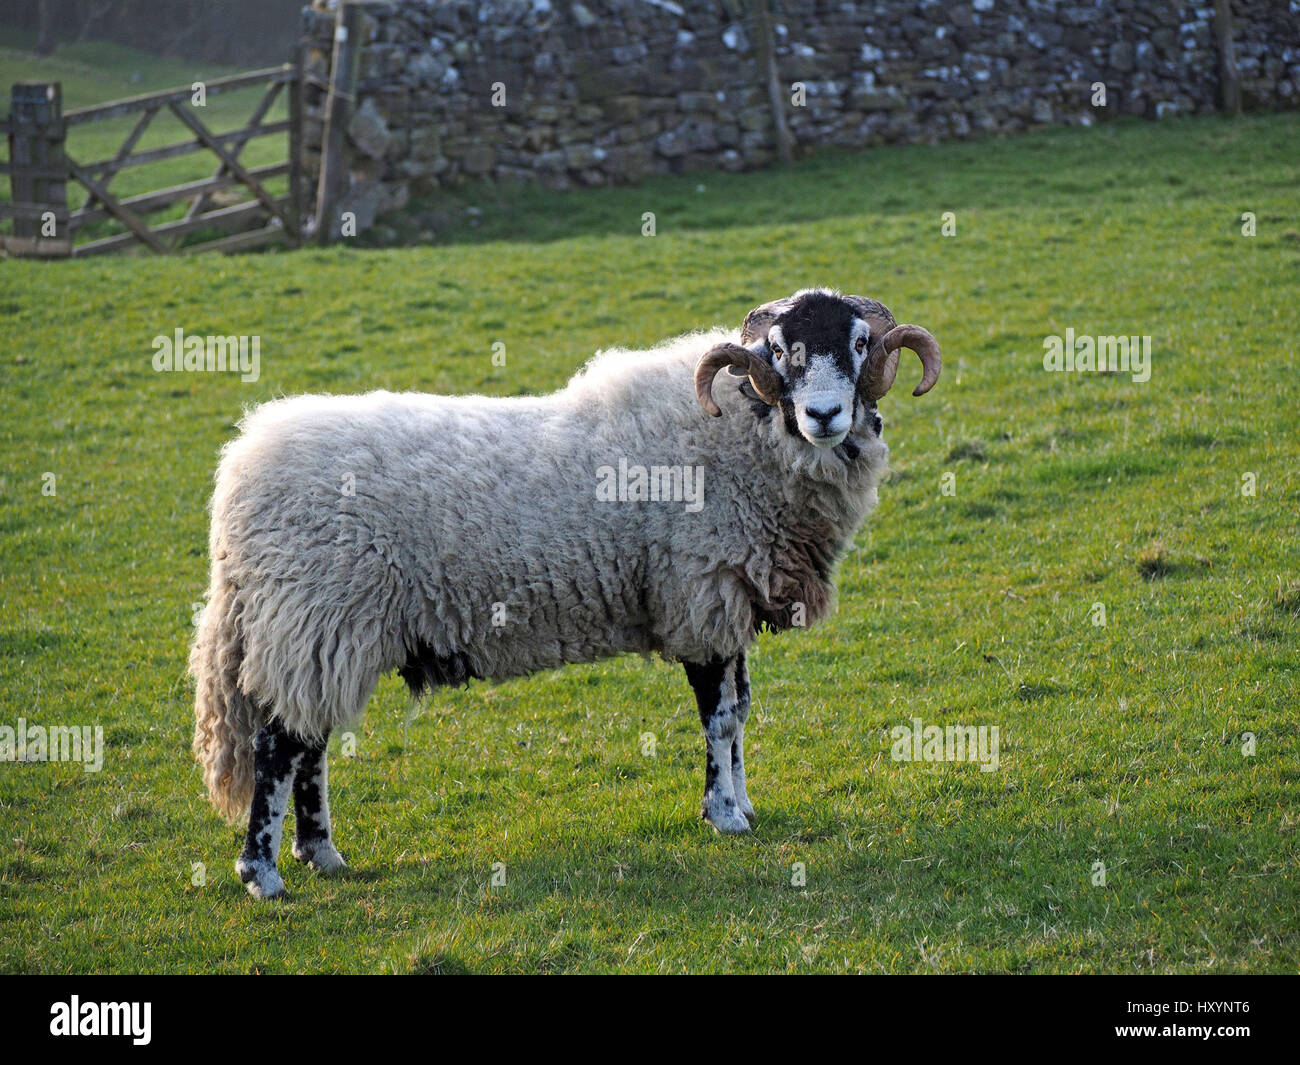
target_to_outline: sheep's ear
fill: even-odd
[[[747,314],[742,327],[742,343],[747,347],[756,341],[764,341],[771,326],[778,318],[793,306],[794,299],[787,297],[766,303],[755,308]]]

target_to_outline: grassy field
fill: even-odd
[[[1297,703],[1300,286],[1300,115],[1044,131],[1017,139],[820,156],[786,171],[666,179],[627,189],[506,196],[483,187],[418,209],[410,234],[433,229],[438,245],[385,250],[350,247],[256,256],[0,263],[0,724],[102,724],[105,765],[0,764],[0,969],[12,972],[169,971],[708,971],[1295,972],[1300,965],[1300,750]],[[704,751],[681,667],[631,658],[440,694],[414,709],[394,677],[383,681],[347,759],[332,741],[335,826],[350,872],[321,880],[284,857],[289,899],[255,904],[232,873],[241,835],[210,812],[190,753],[191,691],[183,672],[193,610],[206,585],[206,503],[216,454],[244,406],[286,393],[396,388],[513,394],[559,387],[597,346],[640,344],[741,316],[754,304],[817,282],[875,296],[941,338],[947,365],[935,393],[914,401],[901,386],[883,404],[896,471],[841,571],[838,613],[818,630],[761,638],[751,663],[750,788],[760,820],[748,838],[721,838],[697,818]],[[261,379],[153,373],[151,337],[184,331],[261,336]],[[892,761],[890,729],[913,719],[1000,728],[1000,768]],[[1152,378],[1044,372],[1043,338],[1065,333],[1152,335]],[[643,211],[656,212],[657,236],[640,236]],[[492,365],[493,342],[506,343],[506,367]]]

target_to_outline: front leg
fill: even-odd
[[[744,809],[749,803],[746,795],[742,802],[736,791],[734,772],[738,739],[744,734],[739,680],[743,680],[744,700],[743,715],[748,713],[748,682],[744,674],[743,654],[731,659],[714,659],[704,664],[684,663],[687,676],[695,694],[706,741],[706,773],[702,817],[723,833],[747,832],[750,823]],[[743,752],[740,758],[740,795],[744,793]]]
[[[747,794],[743,742],[745,728],[750,709],[750,688],[745,656],[742,652],[734,661],[734,680],[737,698],[736,712],[737,724],[732,747],[731,759],[733,788],[738,807],[751,826],[755,820],[755,810]]]

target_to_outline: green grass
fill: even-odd
[[[0,765],[0,968],[11,971],[739,971],[1294,972],[1300,965],[1296,701],[1300,600],[1296,344],[1300,280],[1297,115],[1042,132],[1018,139],[820,156],[786,171],[664,179],[633,188],[566,194],[472,188],[393,224],[435,229],[440,246],[387,250],[351,248],[219,258],[0,263],[0,605],[0,722],[102,723],[108,752],[98,775],[67,764]],[[901,386],[883,403],[896,471],[841,571],[838,613],[819,629],[758,640],[749,784],[760,818],[751,837],[722,839],[697,819],[703,747],[681,668],[631,658],[439,694],[414,711],[394,678],[382,683],[358,732],[355,758],[332,757],[336,830],[352,871],[321,880],[286,860],[287,901],[254,904],[231,871],[241,836],[210,813],[188,750],[193,710],[184,667],[192,611],[206,584],[206,501],[216,454],[244,405],[289,392],[383,387],[513,394],[559,387],[596,346],[642,343],[741,316],[755,303],[818,282],[876,296],[941,338],[947,367],[934,393],[914,401]],[[262,336],[262,379],[152,373],[150,338],[176,329]],[[1044,373],[1042,338],[1065,331],[1153,335],[1152,379]],[[890,728],[910,719],[1000,727],[1001,769],[891,761]],[[957,212],[958,236],[940,236],[940,213]],[[656,211],[658,236],[640,237],[642,212]],[[1245,210],[1257,213],[1258,236],[1239,235]],[[41,495],[42,473],[56,474],[57,496]],[[1256,474],[1257,496],[1241,496],[1242,474]],[[490,361],[495,340],[508,346],[504,369]],[[641,755],[643,732],[658,737],[655,757]]]
[[[0,117],[8,117],[10,84],[20,81],[57,81],[61,84],[64,111],[151,93],[187,87],[243,72],[241,68],[155,57],[109,42],[91,41],[65,46],[49,57],[30,53],[31,37],[6,29],[0,40]],[[111,179],[109,190],[120,199],[214,176],[220,164],[216,156],[206,150],[124,169]],[[68,156],[83,166],[112,159],[140,119],[141,111],[118,117],[70,126],[65,146]],[[210,95],[204,106],[192,111],[214,134],[244,128],[267,88],[261,85]],[[192,132],[167,110],[154,117],[134,147],[134,154],[194,138]],[[287,150],[287,133],[250,139],[239,156],[240,162],[251,168],[284,161]],[[112,218],[87,224],[77,231],[78,243],[125,232],[125,227]],[[183,217],[189,203],[180,203],[147,214],[153,225]],[[283,89],[263,121],[268,124],[287,118],[287,95]],[[79,183],[70,182],[66,188],[70,208],[83,207],[89,194]],[[268,179],[264,184],[273,196],[284,195],[288,182],[282,177]],[[12,199],[8,180],[0,177],[0,202]],[[187,236],[185,243],[195,243],[217,234],[207,231]],[[12,223],[6,221],[3,232],[12,232]]]

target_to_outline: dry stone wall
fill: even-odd
[[[388,0],[364,5],[359,80],[345,140],[348,174],[345,198],[365,225],[374,214],[404,204],[410,195],[469,178],[536,180],[555,187],[607,184],[693,168],[747,169],[771,163],[778,149],[770,81],[797,153],[822,146],[856,147],[1006,133],[1048,123],[1089,124],[1124,114],[1156,118],[1213,111],[1221,100],[1221,72],[1214,4],[1171,0],[1121,0],[1088,3],[1047,0],[767,0],[767,17],[756,0]],[[1300,4],[1292,0],[1232,0],[1232,41],[1246,109],[1295,108],[1300,101]],[[320,0],[304,12],[305,63],[315,85],[328,80],[337,0]],[[319,165],[324,90],[308,88],[306,144],[309,177]],[[1105,85],[1105,106],[1097,104],[1096,84]]]

